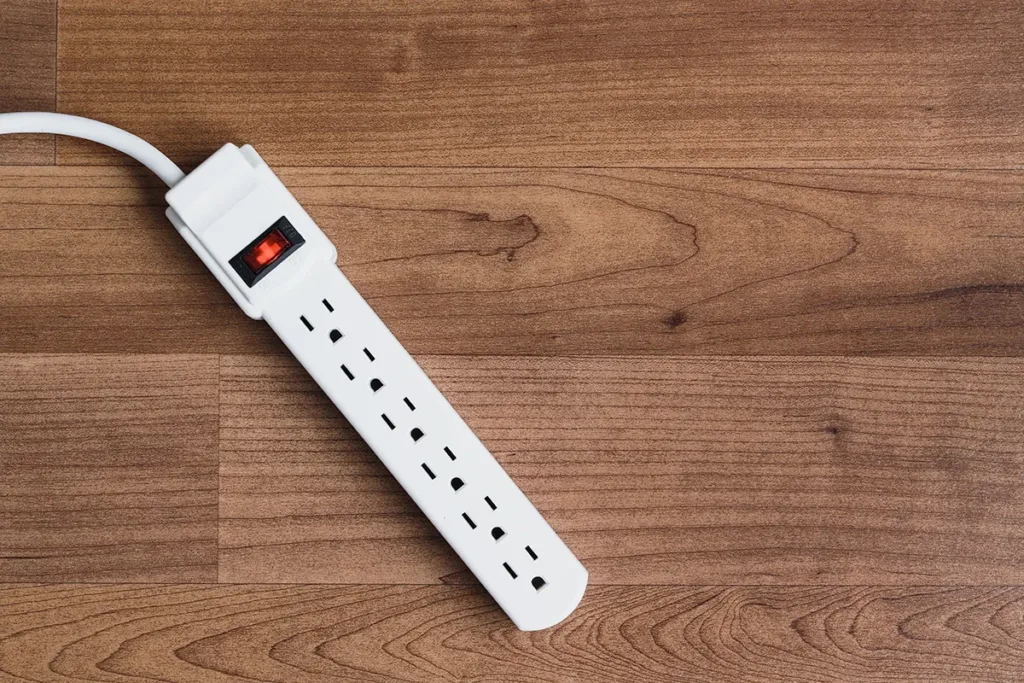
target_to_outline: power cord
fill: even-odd
[[[0,134],[54,134],[90,140],[117,150],[137,160],[149,169],[171,188],[184,178],[184,173],[173,161],[148,142],[115,126],[82,117],[50,112],[19,112],[15,113],[0,113]]]

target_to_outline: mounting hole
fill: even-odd
[[[374,378],[370,382],[370,387],[373,392],[376,392],[383,388],[384,384],[380,379]]]
[[[465,484],[462,479],[458,477],[454,477],[451,481],[451,485],[454,491],[460,490]]]
[[[538,591],[542,589],[546,585],[546,581],[540,576],[535,576],[531,581],[532,586]]]
[[[500,540],[505,534],[504,530],[500,527],[494,527],[491,531],[492,538],[496,541]]]
[[[415,442],[421,439],[424,435],[423,431],[419,428],[415,428],[411,431],[410,435],[413,441]]]
[[[340,331],[336,329],[332,329],[329,333],[329,337],[332,343],[337,343],[341,339],[343,335]]]

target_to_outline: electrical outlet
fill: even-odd
[[[304,277],[300,286],[281,299],[263,304],[264,318],[342,412],[518,627],[524,630],[544,629],[562,620],[577,606],[588,581],[584,568],[428,378],[337,268],[327,264]]]

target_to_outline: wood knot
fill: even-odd
[[[684,311],[680,310],[675,312],[664,318],[662,322],[670,329],[675,329],[688,321],[687,317]]]

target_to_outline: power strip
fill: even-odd
[[[0,113],[0,134],[47,133],[82,138],[112,147],[137,159],[170,186],[167,215],[180,234],[249,317],[266,320],[519,628],[533,631],[556,625],[576,608],[586,588],[588,573],[335,265],[338,251],[251,146],[225,145],[188,175],[151,144],[121,129],[94,120],[50,112]]]
[[[336,249],[252,147],[227,144],[169,190],[167,217],[249,317],[264,318],[446,539],[519,629],[536,631],[557,624],[574,610],[586,589],[587,571],[336,266]]]

